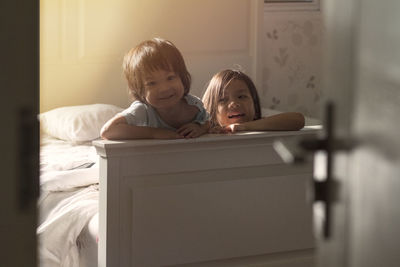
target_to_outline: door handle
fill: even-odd
[[[325,204],[323,228],[323,235],[325,239],[329,239],[331,235],[331,220],[332,214],[331,207],[336,197],[336,193],[339,188],[339,184],[337,180],[333,179],[332,175],[333,167],[333,153],[336,151],[347,151],[352,149],[356,146],[356,142],[353,140],[342,140],[334,137],[334,112],[335,114],[334,105],[332,102],[328,102],[326,106],[325,115],[324,136],[320,137],[298,139],[294,139],[287,141],[278,140],[274,142],[274,147],[276,151],[286,163],[295,164],[305,162],[308,155],[317,151],[324,151],[326,155],[326,179],[321,181],[313,178],[314,196],[314,201],[321,201]]]

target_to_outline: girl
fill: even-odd
[[[124,57],[123,66],[124,73],[127,80],[130,93],[135,100],[130,107],[115,116],[104,125],[101,131],[101,138],[106,139],[132,139],[149,138],[168,139],[197,137],[207,132],[209,128],[208,115],[200,99],[188,94],[190,89],[191,77],[186,67],[182,56],[178,49],[169,41],[157,38],[143,42],[128,52]]]
[[[211,126],[210,133],[222,133],[242,131],[285,130],[298,130],[304,127],[305,118],[301,113],[293,112],[288,112],[266,117],[261,117],[261,110],[258,95],[254,84],[248,76],[239,70],[226,69],[214,75],[209,83],[203,98],[204,106],[209,113]]]

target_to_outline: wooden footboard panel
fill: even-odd
[[[300,131],[298,132],[273,132],[226,136],[212,135],[190,140],[150,140],[115,142],[109,141],[99,141],[93,142],[101,158],[100,163],[99,266],[164,266],[214,261],[302,250],[313,248],[312,219],[311,204],[308,200],[308,189],[312,175],[312,163],[296,166],[285,165],[271,146],[276,138],[289,138],[300,135],[314,135],[316,131]]]

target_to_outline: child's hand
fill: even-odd
[[[156,128],[156,130],[153,134],[153,138],[156,139],[182,139],[183,137],[179,134],[177,132],[166,129],[160,128]]]
[[[226,127],[217,126],[215,126],[209,129],[209,133],[214,134],[222,134],[231,132],[229,128],[228,130]]]
[[[185,138],[194,138],[199,136],[205,133],[206,132],[202,126],[196,123],[188,123],[179,128],[177,131],[178,134]]]

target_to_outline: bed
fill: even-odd
[[[312,205],[307,199],[313,170],[311,163],[295,166],[285,165],[272,147],[274,140],[303,136],[315,135],[320,127],[310,126],[300,131],[286,132],[249,132],[232,135],[206,135],[196,139],[184,140],[150,140],[110,141],[98,139],[98,130],[104,122],[122,109],[114,106],[97,104],[84,106],[65,107],[42,114],[40,118],[43,135],[41,146],[41,196],[39,201],[40,221],[38,229],[40,266],[258,266],[311,266],[313,261],[314,238],[312,231]],[[317,124],[314,120],[306,124]]]

